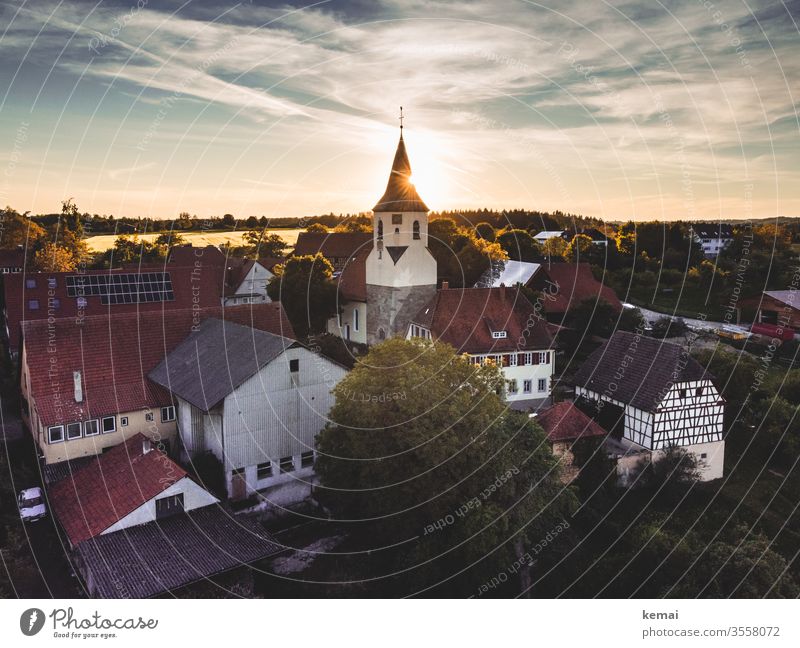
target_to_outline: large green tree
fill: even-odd
[[[496,240],[507,254],[509,258],[513,260],[531,262],[541,259],[543,253],[540,246],[529,232],[519,229],[508,229],[498,234]]]
[[[517,561],[513,576],[504,572],[507,586],[518,593],[528,571],[526,556],[559,533],[570,514],[575,500],[560,484],[557,466],[541,429],[525,415],[509,410],[499,394],[505,383],[497,367],[473,365],[447,345],[428,341],[391,339],[373,348],[335,388],[336,402],[330,414],[331,423],[319,434],[317,471],[322,483],[317,495],[339,519],[360,520],[359,532],[371,548],[393,544],[395,549],[383,552],[385,569],[404,571],[403,583],[406,588],[438,587],[437,591],[467,595],[481,593],[482,585]],[[560,539],[562,548],[568,544],[567,535]]]
[[[9,206],[0,211],[0,249],[13,249],[19,246],[26,248],[32,247],[46,236],[46,231],[26,214],[20,214]]]
[[[269,296],[273,299],[281,302],[296,333],[301,336],[325,332],[327,319],[336,314],[337,304],[337,287],[332,278],[334,268],[322,254],[313,255],[290,257],[284,264],[274,267],[275,276],[271,280],[267,288]]]
[[[475,230],[458,225],[452,218],[436,218],[429,222],[429,248],[437,263],[438,278],[449,280],[451,287],[472,287],[493,261],[507,258],[506,254],[498,243],[477,236]]]

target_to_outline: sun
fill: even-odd
[[[448,167],[441,152],[445,150],[440,147],[434,135],[426,132],[420,133],[405,134],[404,138],[412,172],[410,181],[416,188],[418,193],[432,211],[437,211],[445,208],[451,201],[451,182],[447,171]]]

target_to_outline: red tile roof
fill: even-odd
[[[215,317],[294,339],[295,335],[280,303],[268,303],[199,309],[168,310],[158,313],[128,313],[87,317],[80,324],[76,318],[30,321],[23,324],[25,351],[31,386],[31,404],[45,426],[171,404],[169,392],[148,380],[147,374],[190,334],[193,327],[209,317]],[[74,399],[73,371],[81,371],[83,401],[77,404]]]
[[[0,268],[23,268],[25,264],[25,251],[22,249],[0,249]]]
[[[79,312],[77,297],[71,297],[67,294],[66,277],[80,275],[115,275],[124,273],[169,272],[174,293],[174,301],[103,305],[100,296],[85,296],[86,304],[83,313],[87,316],[142,312],[151,312],[220,306],[224,288],[224,266],[203,263],[200,267],[152,264],[113,270],[87,270],[83,273],[73,272],[49,273],[29,272],[4,276],[5,309],[9,334],[9,345],[13,354],[19,349],[21,323],[25,321],[45,319],[51,315],[56,318],[76,317]],[[48,311],[48,303],[53,303],[52,312]],[[57,304],[47,301],[50,299],[58,300]]]
[[[557,403],[545,410],[540,411],[535,419],[543,428],[550,442],[565,441],[571,441],[583,438],[605,436],[608,432],[579,409],[571,402],[565,401]]]
[[[371,247],[359,250],[356,255],[348,259],[343,268],[339,276],[337,281],[340,293],[343,298],[348,300],[366,302],[367,297],[366,282],[366,260],[371,250]]]
[[[373,236],[371,232],[300,232],[293,252],[294,256],[314,255],[321,252],[327,259],[342,258],[350,258],[363,249],[371,249]]]
[[[48,494],[51,507],[68,536],[73,547],[82,542],[98,535],[142,505],[185,477],[187,473],[153,445],[140,433],[101,455],[90,463],[51,487]],[[145,453],[145,445],[151,449]]]
[[[197,260],[205,265],[224,266],[226,263],[226,255],[217,247],[212,245],[208,245],[204,247],[194,247],[191,243],[174,247],[169,251],[168,260],[169,265],[180,266],[193,266]]]
[[[543,308],[547,314],[564,314],[572,307],[587,299],[596,300],[602,298],[619,311],[623,308],[616,294],[611,287],[596,280],[588,263],[544,263],[534,279],[535,287],[544,291]],[[551,283],[547,284],[548,279]]]
[[[434,338],[449,343],[462,353],[486,353],[521,350],[546,349],[552,346],[552,336],[550,327],[535,310],[533,306],[520,291],[514,288],[488,288],[441,289],[429,303],[418,313],[413,322],[429,328]],[[503,331],[507,334],[505,338],[498,339],[492,338],[492,331]]]
[[[218,248],[212,245],[201,247],[193,247],[191,243],[171,249],[168,259],[168,270],[173,266],[194,266],[198,264],[211,266],[219,272],[217,280],[224,283],[224,296],[234,295],[254,265],[255,260],[239,257],[229,256]],[[284,261],[282,258],[265,256],[258,259],[258,263],[271,272],[275,265]],[[222,274],[224,268],[224,279]]]

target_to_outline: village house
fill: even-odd
[[[800,331],[800,290],[775,290],[765,291],[760,295],[739,300],[738,306],[740,318],[751,319],[754,324],[770,325],[776,329],[771,333],[777,337],[781,337],[777,329]]]
[[[680,346],[631,333],[616,331],[608,341],[590,355],[574,376],[576,396],[593,402],[602,419],[619,421],[608,440],[606,449],[618,459],[618,471],[621,483],[625,484],[631,479],[641,459],[659,460],[666,448],[674,445],[682,448],[697,460],[701,480],[711,480],[724,476],[724,441],[723,437],[724,401],[708,372]]]
[[[536,421],[543,429],[554,456],[558,459],[561,470],[561,478],[563,483],[567,484],[573,481],[579,474],[581,468],[576,464],[575,453],[576,446],[588,440],[598,443],[607,437],[607,431],[583,412],[571,401],[562,401],[538,412],[535,417]]]
[[[610,304],[616,312],[622,311],[622,305],[613,288],[595,279],[591,266],[587,263],[555,262],[545,262],[528,283],[530,287],[541,293],[540,308],[549,321],[561,323],[570,309],[587,300],[594,302],[602,300]]]
[[[581,235],[586,236],[591,239],[593,244],[605,247],[608,245],[608,237],[603,232],[596,228],[590,227],[582,228],[576,231],[574,235]],[[569,243],[572,239],[572,236],[567,237],[565,236]]]
[[[69,474],[48,489],[48,498],[52,511],[72,549],[76,570],[83,580],[90,596],[105,598],[142,598],[170,592],[198,581],[211,578],[277,553],[280,549],[260,526],[245,518],[235,516],[219,504],[219,500],[196,482],[144,435],[137,434]]]
[[[547,241],[553,238],[563,238],[565,232],[562,230],[543,230],[534,235],[533,239],[542,246]]]
[[[406,337],[438,340],[452,345],[459,353],[468,355],[472,363],[481,364],[492,363],[501,368],[507,386],[505,396],[511,406],[517,409],[534,409],[549,402],[555,368],[555,351],[553,343],[552,327],[536,313],[534,307],[517,288],[504,287],[490,288],[449,289],[446,283],[410,321]]]
[[[305,347],[292,338],[209,317],[184,341],[175,347],[148,375],[154,383],[172,394],[177,406],[177,416],[182,448],[190,459],[204,452],[212,452],[223,465],[228,493],[231,498],[240,499],[256,491],[269,490],[269,501],[286,505],[307,498],[311,491],[316,436],[324,426],[334,399],[331,391],[347,372],[345,368]]]
[[[691,235],[696,242],[700,243],[704,254],[708,257],[716,257],[719,253],[722,250],[733,241],[733,229],[731,225],[723,223],[693,223],[691,226]]]
[[[368,251],[372,248],[373,234],[368,232],[300,232],[293,251],[292,256],[314,256],[321,253],[332,265],[335,273],[341,272],[347,263],[360,252],[364,250]]]
[[[190,244],[171,248],[168,258],[168,265],[176,267],[190,266],[196,268],[208,267],[216,270],[216,280],[222,283],[222,303],[227,306],[239,304],[262,303],[272,301],[267,292],[267,286],[274,275],[272,271],[275,265],[284,260],[273,257],[262,257],[255,260],[229,256],[217,247],[210,245],[203,247],[194,247]]]
[[[191,265],[168,267],[161,264],[111,270],[85,270],[77,272],[31,273],[4,276],[4,315],[6,339],[10,356],[16,360],[19,351],[22,322],[58,318],[71,318],[78,319],[98,315],[110,315],[135,312],[164,312],[170,310],[217,307],[222,304],[224,287],[220,268],[210,265],[195,266]]]
[[[279,302],[224,308],[168,310],[163,312],[125,313],[26,321],[23,326],[20,378],[22,417],[41,453],[47,477],[64,473],[62,462],[89,457],[140,433],[171,449],[176,438],[176,412],[173,398],[167,389],[147,379],[147,374],[208,317],[221,317],[292,339],[295,335]]]

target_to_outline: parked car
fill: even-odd
[[[34,522],[46,517],[46,507],[42,489],[38,487],[34,487],[20,491],[18,498],[18,504],[21,517],[24,522]]]

